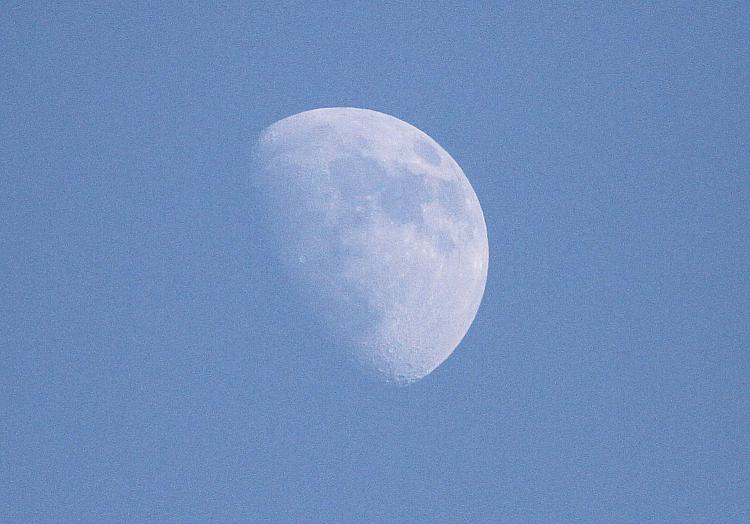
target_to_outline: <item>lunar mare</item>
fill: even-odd
[[[278,121],[263,131],[254,149],[255,185],[264,203],[276,255],[293,285],[301,292],[310,314],[315,316],[349,357],[364,371],[387,382],[406,384],[422,378],[441,364],[460,343],[476,315],[485,287],[488,262],[487,232],[479,201],[460,167],[441,146],[420,130],[396,118],[370,110],[351,108],[326,108],[303,112]]]

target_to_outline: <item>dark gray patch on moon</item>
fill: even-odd
[[[437,180],[436,195],[438,201],[446,210],[450,214],[457,217],[463,216],[465,212],[465,194],[461,185],[453,181]]]
[[[433,166],[437,166],[441,164],[441,159],[440,155],[436,149],[425,140],[422,139],[417,141],[414,146],[414,149],[417,154],[429,164]]]
[[[426,192],[422,176],[416,176],[412,173],[406,173],[386,178],[380,193],[380,204],[389,217],[399,224],[414,223],[419,224],[423,221],[421,205],[425,200]]]
[[[439,252],[446,254],[453,252],[457,247],[455,243],[446,232],[440,231],[433,236],[433,241],[436,248]]]
[[[400,224],[412,223],[419,224],[423,221],[421,203],[428,199],[429,195],[422,175],[417,175],[405,168],[390,173],[381,163],[374,159],[360,155],[348,155],[333,159],[328,166],[331,177],[331,183],[339,190],[342,201],[346,203],[339,219],[351,225],[360,225],[372,219],[375,213],[381,210],[393,221]]]
[[[339,189],[343,201],[353,208],[366,203],[366,196],[377,193],[381,188],[381,181],[387,178],[386,169],[377,160],[359,155],[349,155],[335,158],[329,164],[329,169],[332,184]]]

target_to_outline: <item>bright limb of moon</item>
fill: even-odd
[[[265,204],[276,254],[291,282],[302,293],[309,312],[317,318],[349,358],[364,371],[387,382],[406,384],[426,376],[448,358],[464,337],[475,316],[484,293],[488,264],[487,232],[480,203],[463,171],[445,150],[421,130],[392,116],[369,110],[353,108],[325,108],[303,112],[278,121],[263,131],[255,148],[255,185]]]

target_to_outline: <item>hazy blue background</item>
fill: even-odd
[[[111,4],[6,2],[0,10],[0,519],[4,522],[126,521],[659,522],[750,522],[750,10],[748,2],[574,7],[451,3],[309,2],[262,8],[254,2],[229,2],[217,7],[138,2]],[[283,117],[314,107],[346,105],[376,109],[406,120],[433,136],[463,166],[483,205],[490,237],[491,265],[485,299],[472,329],[452,357],[428,378],[406,389],[387,389],[331,366],[326,338],[300,319],[266,255],[248,182],[249,148],[260,129]]]

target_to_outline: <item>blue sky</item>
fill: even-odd
[[[750,522],[750,146],[750,11],[744,2],[545,6],[414,2],[282,3],[228,2],[220,5],[130,2],[119,4],[10,5],[0,12],[0,517],[7,522],[263,522]],[[326,337],[296,310],[257,230],[257,196],[249,192],[249,152],[256,135],[268,124],[300,111],[325,106],[357,106],[392,114],[426,131],[454,157],[468,175],[484,208],[490,243],[490,268],[485,297],[473,327],[452,357],[425,380],[401,390],[381,387],[335,367]]]

